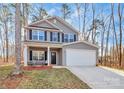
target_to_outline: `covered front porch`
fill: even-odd
[[[30,65],[62,65],[62,59],[61,61],[62,57],[61,59],[62,55],[61,57],[62,53],[61,55],[62,51],[61,53],[62,49],[61,48],[57,48],[43,47],[25,47],[24,52],[25,50],[24,55],[24,64],[25,66]]]
[[[33,65],[62,65],[62,48],[57,48],[48,46],[46,47],[42,47],[36,46],[38,47],[30,46],[25,46],[24,49],[24,66]]]

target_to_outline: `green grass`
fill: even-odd
[[[24,76],[21,81],[19,85],[18,84],[17,88],[22,89],[64,89],[64,88],[68,89],[72,88],[70,89],[86,89],[90,88],[87,84],[83,82],[74,75],[68,70],[64,68],[51,68],[53,69],[43,70],[38,70],[28,71],[24,71]],[[11,71],[12,69],[12,67],[7,66],[9,67],[4,67],[0,68],[0,80],[4,79]]]

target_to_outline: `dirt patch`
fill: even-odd
[[[23,76],[23,79],[26,79],[31,80],[33,78],[29,76]]]
[[[5,88],[13,89],[17,87],[21,81],[23,76],[23,74],[18,74],[20,75],[9,75],[5,80],[4,78],[3,85]]]
[[[10,89],[15,89],[19,84],[21,80],[22,79],[14,79],[8,78],[4,81],[3,86],[5,86],[5,88]]]
[[[9,89],[13,89],[17,88],[23,78],[29,78],[29,77],[22,75],[24,74],[21,74],[17,75],[10,75],[5,79],[3,80],[2,85],[3,87]]]

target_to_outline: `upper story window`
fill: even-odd
[[[68,34],[64,34],[64,42],[68,42]]]
[[[56,32],[52,32],[52,41],[53,41],[57,42],[58,40],[58,33]]]
[[[51,32],[50,36],[51,40],[51,41],[58,42],[59,42],[60,38],[59,40],[60,36],[59,38],[59,33],[57,32]]]
[[[74,34],[69,34],[68,37],[69,42],[74,42]]]
[[[39,40],[44,40],[45,39],[44,36],[45,38],[44,33],[43,31],[39,31]]]
[[[32,39],[34,40],[38,40],[38,31],[33,31],[32,34]]]
[[[64,34],[64,42],[74,42],[75,40],[75,35],[73,34]]]
[[[35,32],[33,29],[32,34],[32,40],[39,40],[43,41],[45,38],[45,36],[44,31],[40,31],[36,30]]]

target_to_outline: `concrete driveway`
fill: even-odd
[[[69,70],[83,81],[87,83],[91,88],[98,89],[124,89],[124,76],[119,75],[113,72],[107,70],[100,67],[67,67]]]

